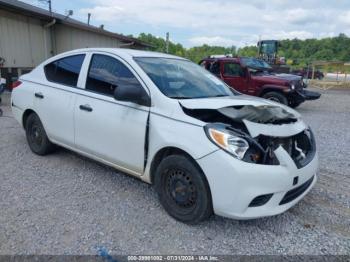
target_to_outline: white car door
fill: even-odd
[[[77,86],[79,76],[84,59],[86,55],[84,54],[78,54],[76,55],[68,56],[54,61],[44,66],[45,75],[47,80],[41,84],[35,85],[34,94],[34,109],[39,116],[49,137],[53,142],[74,147],[74,108],[76,96],[74,92]]]
[[[101,53],[96,53],[91,55],[91,59],[86,76],[85,91],[81,90],[80,94],[77,97],[75,109],[75,142],[78,149],[108,163],[109,163],[136,175],[141,175],[144,167],[146,126],[149,112],[149,108],[129,102],[123,102],[115,100],[113,96],[114,91],[117,86],[126,85],[140,88],[144,88],[131,69],[115,57]]]

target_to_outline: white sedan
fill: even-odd
[[[146,182],[154,184],[162,205],[171,216],[186,223],[196,223],[207,218],[213,213],[223,216],[238,219],[248,219],[274,215],[284,212],[302,199],[315,184],[318,161],[313,133],[296,111],[271,101],[243,95],[231,89],[223,82],[199,66],[183,58],[159,53],[122,49],[105,49],[83,49],[72,51],[50,58],[14,84],[12,95],[12,108],[14,116],[24,127],[29,146],[34,153],[44,155],[53,151],[56,145],[64,147],[133,175]]]

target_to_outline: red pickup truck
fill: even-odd
[[[319,93],[306,90],[302,77],[290,74],[278,74],[272,71],[274,70],[264,61],[259,59],[248,57],[224,57],[220,58],[208,58],[201,60],[199,64],[224,81],[231,87],[244,94],[266,98],[289,106],[294,108],[298,106],[303,102],[307,100],[314,100],[320,97]]]

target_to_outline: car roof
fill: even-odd
[[[167,58],[180,59],[187,60],[187,59],[180,57],[163,53],[150,51],[139,50],[122,48],[85,48],[83,49],[77,49],[63,53],[63,54],[60,55],[68,55],[72,53],[83,52],[105,52],[114,54],[123,57],[127,57],[131,58],[136,57],[148,57]]]
[[[240,59],[240,57],[223,57],[221,58],[205,58],[201,61],[231,61],[238,62]]]

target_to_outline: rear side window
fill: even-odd
[[[84,53],[80,55],[76,55],[63,58],[46,65],[44,68],[45,74],[48,81],[57,83],[69,86],[76,87],[78,82],[79,74],[85,57]]]
[[[116,59],[105,55],[96,54],[92,57],[91,61],[86,83],[86,89],[94,92],[106,95],[113,96],[116,87],[121,85],[130,87],[131,88],[142,88],[142,87],[131,71],[122,63]]]
[[[218,62],[213,62],[210,66],[209,71],[214,74],[217,75],[221,74],[220,73],[220,63]]]

